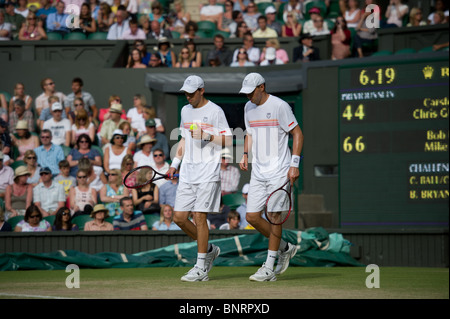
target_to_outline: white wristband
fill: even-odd
[[[297,167],[298,169],[301,159],[301,157],[297,155],[292,155],[290,166],[293,167]]]
[[[182,161],[178,158],[176,157],[172,160],[171,167],[175,167],[173,168],[178,169],[179,166],[181,162]]]

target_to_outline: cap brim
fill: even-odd
[[[243,86],[239,92],[239,93],[248,94],[252,93],[256,88],[256,87]]]
[[[180,91],[189,93],[193,93],[198,90],[198,88],[187,86],[183,86],[180,90]]]

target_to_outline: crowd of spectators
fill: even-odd
[[[195,40],[201,38],[218,36],[222,41],[227,38],[239,38],[243,41],[242,48],[249,50],[248,37],[256,38],[275,39],[279,37],[294,37],[299,39],[302,61],[311,61],[315,55],[305,54],[312,49],[301,43],[303,38],[325,35],[329,35],[333,53],[330,58],[335,59],[363,56],[361,47],[372,44],[377,40],[377,28],[367,24],[367,17],[381,8],[366,11],[366,6],[377,5],[376,0],[217,0],[199,1],[199,17],[195,20],[186,9],[183,0],[101,0],[0,0],[0,40],[8,40],[17,39],[27,41],[48,39],[50,34],[59,34],[63,37],[70,33],[82,33],[87,36],[94,33],[103,32],[108,40],[126,40],[143,41],[149,39],[158,40],[158,45],[150,57],[148,51],[136,46],[131,50],[126,68],[166,67],[185,68],[205,66],[231,65],[236,66],[261,65],[267,46],[261,48],[257,59],[248,51],[246,57],[237,55],[239,48],[235,51],[232,60],[224,60],[221,53],[210,52],[206,61],[202,61],[195,50]],[[443,0],[435,0],[431,11],[424,17],[421,8],[411,7],[399,0],[391,0],[383,12],[378,12],[380,20],[378,24],[380,28],[392,28],[441,24],[448,23],[448,10]],[[177,55],[172,49],[171,39],[186,39],[184,47],[189,49],[189,56]],[[199,29],[199,23],[212,22],[215,34],[206,34]],[[276,58],[269,54],[272,59],[262,65],[277,64]],[[286,63],[294,61],[280,59]],[[321,5],[312,6],[315,2]]]

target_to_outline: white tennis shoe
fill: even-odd
[[[181,276],[181,281],[188,282],[204,281],[208,281],[209,280],[208,273],[206,270],[200,268],[195,265],[192,269],[187,272],[182,278]]]
[[[213,247],[211,252],[207,253],[205,261],[205,268],[208,273],[211,269],[213,265],[213,261],[219,256],[220,252],[220,248],[217,246],[212,244],[212,248]]]
[[[289,265],[290,259],[294,257],[297,251],[297,246],[290,243],[288,243],[288,250],[284,252],[278,251],[278,260],[277,265],[274,271],[275,275],[279,275],[285,272]]]
[[[264,263],[261,268],[259,268],[257,272],[251,276],[249,277],[250,281],[256,281],[260,282],[269,281],[276,281],[277,279],[273,270],[265,266],[265,263]]]

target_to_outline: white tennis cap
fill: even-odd
[[[258,86],[265,83],[265,79],[258,73],[250,73],[244,78],[243,82],[242,87],[239,93],[249,94],[253,92],[257,86]]]
[[[185,79],[183,86],[180,90],[188,93],[192,93],[199,89],[200,88],[204,88],[204,82],[202,78],[198,76],[194,75],[192,75]]]

